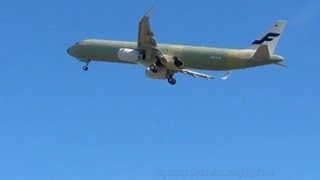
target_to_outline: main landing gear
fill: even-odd
[[[149,69],[154,73],[157,73],[158,71],[158,66],[155,64],[151,64],[153,65],[150,65]]]
[[[175,85],[176,84],[176,80],[171,74],[170,77],[168,79],[168,83],[172,84],[170,85]]]
[[[91,62],[91,60],[87,60],[89,61],[86,61],[86,65],[84,67],[83,65],[83,70],[86,71],[90,70],[89,69],[88,67],[90,62]]]
[[[160,66],[164,66],[161,64],[160,58],[156,56],[157,60],[155,63],[156,64],[152,64],[149,66],[149,70],[153,72],[154,73],[158,73],[159,69]],[[173,76],[171,72],[167,71],[168,74],[170,74],[168,79],[167,79],[169,84],[174,85],[176,84],[176,80]]]
[[[150,71],[152,71],[154,73],[158,73],[159,69],[159,66],[155,65],[157,64],[153,64],[149,66]],[[167,79],[168,81],[168,83],[172,84],[170,85],[175,85],[176,84],[176,80],[173,76],[173,75],[170,74],[169,78]]]
[[[149,69],[154,73],[157,73],[159,70],[159,66],[161,66],[162,65],[159,57],[157,55],[156,58],[157,59],[155,63],[155,64],[150,65]]]

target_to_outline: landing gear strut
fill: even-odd
[[[89,61],[86,61],[86,65],[84,67],[83,65],[83,70],[86,71],[90,70],[89,69],[88,67],[90,62],[91,62],[91,60],[87,60]]]
[[[160,61],[160,59],[157,55],[156,58],[157,59],[155,63],[155,64],[150,65],[149,69],[154,73],[157,73],[159,69],[159,65],[160,67],[162,65]]]
[[[171,74],[170,77],[168,79],[168,83],[172,84],[170,85],[175,85],[176,84],[176,80]]]

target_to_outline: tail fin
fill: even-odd
[[[277,21],[275,25],[273,25],[269,31],[259,40],[255,40],[252,44],[250,48],[251,49],[258,50],[261,45],[265,45],[268,47],[270,55],[271,53],[272,55],[275,50],[277,45],[284,30],[286,25],[286,21]]]
[[[253,57],[257,59],[262,59],[260,60],[269,59],[270,57],[270,53],[267,45],[260,45],[256,51]]]

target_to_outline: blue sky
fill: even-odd
[[[260,169],[271,172],[272,176],[256,177],[256,179],[319,179],[319,141],[320,97],[319,74],[320,2],[316,0],[304,1],[300,0],[238,1],[225,0],[221,1],[174,1],[164,0],[155,2],[146,0],[124,1],[81,0],[75,1],[3,0],[0,7],[1,60],[0,83],[0,179],[13,180],[23,179],[38,180],[66,179],[70,180],[99,179],[127,180],[132,179],[164,179],[162,172],[171,172],[165,179],[240,179],[235,175],[223,176],[211,175],[207,177],[174,175],[179,170],[193,171],[214,170],[224,171],[237,170],[255,173]],[[157,81],[145,78],[144,69],[138,66],[102,63],[91,63],[89,72],[82,72],[82,64],[66,54],[66,49],[77,41],[88,38],[94,38],[137,41],[137,24],[140,18],[155,3],[156,8],[151,21],[152,27],[160,43],[171,43],[234,48],[245,48],[278,19],[288,20],[288,26],[276,52],[285,57],[288,68],[283,68],[272,65],[264,67],[235,71],[228,81],[208,81],[177,74],[178,83],[173,88],[164,81]],[[209,72],[219,76],[222,72]]]

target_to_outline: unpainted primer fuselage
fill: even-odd
[[[240,50],[233,49],[211,48],[207,47],[185,46],[181,45],[157,44],[162,54],[173,57],[177,57],[184,62],[184,67],[186,68],[206,70],[214,70],[219,71],[226,70],[241,69],[275,63],[283,61],[283,57],[276,55],[271,55],[269,60],[255,59],[253,55],[257,51],[248,49]],[[131,63],[122,61],[118,57],[118,52],[120,48],[126,48],[137,49],[137,42],[116,41],[88,39],[89,40],[84,40],[77,43],[68,49],[68,53],[81,61],[100,61],[120,63]],[[148,66],[155,62],[147,59],[136,62]]]

